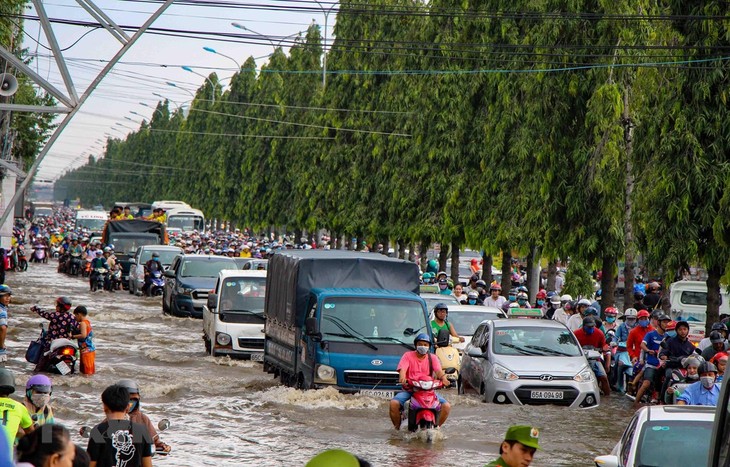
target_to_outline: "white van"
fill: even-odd
[[[108,214],[103,211],[80,210],[76,212],[75,229],[86,229],[90,232],[94,232],[98,233],[102,232],[104,226],[108,219]]]
[[[239,356],[255,361],[263,361],[264,343],[264,304],[266,285],[266,271],[246,270],[223,270],[219,272],[214,292],[208,295],[207,304],[203,306],[203,337],[207,354],[214,356],[222,355]]]
[[[704,336],[704,332],[706,319],[707,297],[707,286],[705,281],[691,281],[679,281],[671,284],[670,291],[671,317],[676,320],[680,318],[688,320],[690,325],[690,340],[694,342],[701,340]],[[730,314],[730,296],[727,291],[727,287],[723,285],[720,291],[721,295],[720,314]]]
[[[178,230],[185,232],[190,232],[194,230],[201,231],[205,230],[205,221],[204,214],[200,210],[188,207],[189,208],[177,208],[166,211],[166,223],[168,230],[168,232]]]

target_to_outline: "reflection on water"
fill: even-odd
[[[7,282],[16,291],[10,311],[8,368],[15,372],[19,387],[30,377],[32,366],[22,358],[29,341],[37,337],[42,319],[27,309],[34,303],[50,309],[57,295],[66,295],[88,308],[97,343],[97,375],[74,375],[67,377],[54,376],[54,409],[57,419],[77,432],[79,427],[98,423],[102,417],[100,394],[105,387],[124,377],[138,380],[142,393],[142,408],[154,422],[167,417],[172,426],[160,436],[173,447],[173,455],[155,460],[155,465],[181,467],[220,466],[300,466],[319,451],[341,446],[378,466],[407,467],[460,465],[481,466],[497,457],[500,441],[511,424],[525,423],[540,427],[543,450],[538,453],[533,466],[590,465],[594,455],[609,453],[622,432],[631,413],[629,400],[611,396],[597,410],[581,411],[549,406],[541,407],[500,406],[481,403],[476,397],[456,395],[453,390],[442,393],[453,405],[451,417],[442,431],[444,438],[430,445],[404,431],[393,431],[387,413],[387,401],[359,395],[342,395],[332,389],[304,392],[282,387],[272,376],[262,372],[260,363],[204,355],[201,320],[173,318],[162,315],[159,299],[135,297],[125,292],[89,292],[88,281],[56,274],[54,264],[31,264],[27,273],[8,273]],[[86,441],[76,436],[73,440],[81,444]]]

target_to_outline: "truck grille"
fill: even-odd
[[[374,388],[382,386],[393,386],[398,384],[399,376],[397,372],[369,371],[346,370],[344,373],[344,379],[345,383],[365,387],[370,387]]]
[[[238,337],[238,343],[239,347],[249,349],[264,350],[265,341],[264,339],[248,338],[242,338]]]

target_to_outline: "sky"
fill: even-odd
[[[202,38],[182,38],[145,33],[102,81],[60,136],[39,168],[35,181],[56,179],[69,169],[83,165],[89,156],[102,154],[108,137],[124,138],[126,134],[139,128],[142,119],[149,120],[161,95],[173,102],[170,109],[188,104],[205,79],[181,68],[185,66],[205,76],[214,71],[226,86],[238,68],[234,60],[241,64],[250,56],[256,57],[259,68],[274,50],[274,45],[282,40],[286,50],[287,37],[306,30],[313,22],[324,25],[324,15],[315,1],[259,0],[203,0],[198,2],[235,5],[237,9],[211,5],[195,6],[173,3],[152,26],[190,31],[203,31],[214,34],[232,34],[250,43],[236,43],[224,37]],[[54,23],[53,28],[75,86],[80,97],[105,65],[122,46],[103,28]],[[38,20],[25,19],[23,45],[35,59],[30,66],[59,89],[66,89]],[[157,1],[93,0],[117,24],[121,26],[141,26],[160,5]],[[43,0],[47,15],[52,19],[89,22],[96,22],[75,0]],[[297,7],[300,11],[273,11],[251,7],[269,5]],[[25,14],[35,18],[37,13],[29,1]],[[328,36],[331,40],[334,12],[328,23]],[[333,6],[332,0],[325,0],[322,6],[327,9]],[[247,31],[232,26],[233,21],[245,27]],[[206,51],[203,47],[213,48],[217,53]]]

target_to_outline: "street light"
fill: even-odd
[[[186,71],[187,71],[204,78],[205,79],[211,84],[211,102],[215,104],[215,85],[209,77],[193,70],[191,67],[187,66],[182,66],[181,68]]]
[[[237,66],[238,71],[239,70],[241,69],[241,65],[232,57],[228,55],[221,53],[210,47],[204,46],[203,49],[204,50],[211,53],[216,54],[229,59],[233,61]]]
[[[327,37],[328,19],[329,15],[336,5],[337,7],[337,3],[333,3],[327,10],[318,0],[314,0],[318,5],[322,11],[325,19],[324,26],[323,51],[323,64],[322,83],[324,89],[326,86],[327,60]]]
[[[185,88],[177,86],[175,83],[171,82],[167,81],[169,82],[166,82],[167,85],[175,88],[183,90],[189,94],[190,94],[193,99],[195,98],[195,94]]]
[[[232,26],[242,30],[247,31],[263,38],[269,42],[275,49],[281,47],[281,45],[285,40],[295,36],[298,36],[307,31],[301,31],[281,38],[279,41],[275,42],[271,39],[271,37],[261,33],[255,31],[242,25],[242,24],[235,22],[230,23]]]

